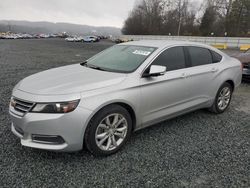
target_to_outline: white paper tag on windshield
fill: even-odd
[[[148,56],[151,52],[139,50],[136,50],[132,53],[134,54],[146,56]]]

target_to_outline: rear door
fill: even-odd
[[[189,95],[190,101],[193,101],[193,106],[208,102],[212,100],[213,100],[215,91],[214,93],[216,83],[216,79],[219,72],[219,69],[216,62],[214,60],[213,54],[209,49],[201,47],[191,46],[185,47],[185,49],[188,52],[190,68],[187,69],[187,76],[186,80],[187,84],[189,87]]]

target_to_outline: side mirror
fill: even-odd
[[[165,66],[155,65],[151,65],[149,69],[149,72],[148,73],[144,73],[143,76],[144,77],[155,77],[164,75],[166,72],[166,68]]]

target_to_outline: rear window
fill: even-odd
[[[211,51],[212,56],[213,60],[213,63],[217,63],[221,61],[222,60],[222,56],[219,54],[213,51]]]
[[[198,66],[202,65],[211,64],[213,61],[212,56],[209,50],[205,48],[197,47],[188,47],[188,50],[190,55],[192,66]]]

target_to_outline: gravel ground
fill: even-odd
[[[105,158],[95,158],[85,150],[74,153],[57,153],[22,147],[18,138],[13,135],[10,130],[10,120],[7,108],[12,89],[19,80],[29,75],[46,69],[79,62],[112,45],[112,43],[105,41],[93,44],[69,43],[59,39],[51,39],[49,40],[0,40],[0,141],[1,145],[0,156],[0,187],[250,187],[250,83],[243,83],[235,93],[230,107],[224,114],[215,115],[203,110],[198,111],[158,124],[135,133],[125,148],[116,154]]]

